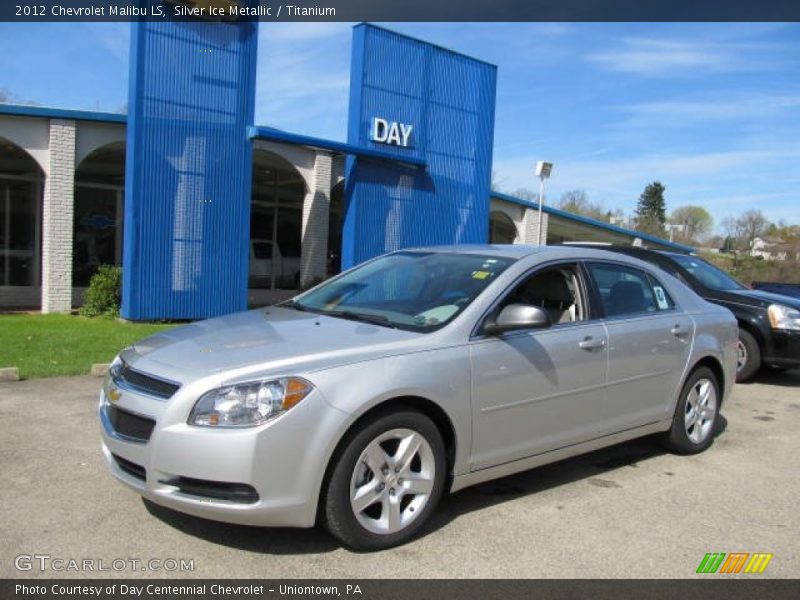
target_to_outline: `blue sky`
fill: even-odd
[[[494,170],[504,189],[538,188],[531,173],[534,162],[543,158],[556,163],[546,194],[551,199],[573,188],[584,189],[592,200],[630,213],[645,184],[657,179],[665,183],[668,208],[700,203],[719,220],[758,207],[772,220],[800,221],[800,24],[702,24],[396,23],[383,25],[499,65],[495,137]],[[112,23],[54,24],[4,24],[0,24],[0,84],[15,100],[71,108],[119,111],[126,105],[129,25]],[[351,23],[262,24],[260,29],[256,123],[334,139],[345,139],[349,77]]]

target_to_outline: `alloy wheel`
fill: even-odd
[[[736,370],[738,374],[746,364],[748,359],[748,354],[747,349],[744,343],[740,339],[737,343],[737,357]]]
[[[404,428],[397,428],[383,433],[368,444],[357,461],[350,481],[350,502],[353,513],[360,524],[370,532],[378,534],[393,534],[407,527],[422,513],[432,494],[436,473],[434,453],[429,442],[418,432]]]
[[[699,444],[706,440],[712,432],[717,408],[717,393],[715,385],[709,379],[701,378],[692,387],[687,396],[684,421],[686,433],[690,441],[695,444]]]

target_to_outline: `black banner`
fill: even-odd
[[[495,22],[519,21],[562,22],[657,22],[703,21],[732,22],[736,21],[757,22],[800,21],[800,3],[796,0],[763,0],[756,2],[741,0],[560,0],[291,0],[287,4],[277,0],[37,0],[29,2],[21,0],[4,0],[0,5],[0,21],[13,22],[126,21],[173,19],[188,20],[197,18],[222,21],[239,19],[269,21],[466,21]]]
[[[778,580],[729,578],[713,575],[684,580],[374,580],[210,580],[206,579],[188,580],[77,579],[73,580],[0,580],[0,598],[19,600],[115,600],[120,599],[159,600],[178,598],[188,600],[217,600],[225,598],[241,600],[291,598],[298,600],[332,600],[336,598],[350,598],[356,600],[412,600],[517,599],[621,600],[628,598],[655,600],[750,600],[754,598],[768,598],[772,600],[793,600],[800,597],[800,580]]]

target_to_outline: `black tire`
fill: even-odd
[[[755,337],[747,331],[740,328],[739,333],[739,343],[743,346],[745,354],[745,363],[740,367],[737,363],[736,383],[744,382],[750,379],[757,373],[761,366],[762,361],[761,356],[761,350]]]
[[[662,442],[668,450],[677,454],[688,455],[700,453],[705,450],[712,444],[716,431],[721,399],[719,391],[719,383],[715,374],[708,367],[701,367],[694,370],[686,380],[680,394],[670,430],[663,435]],[[694,430],[687,430],[687,415],[692,408],[687,406],[689,403],[689,397],[693,390],[705,380],[713,386],[715,409],[710,421],[703,421],[703,425],[699,425],[702,431],[706,431],[705,437],[699,440],[693,440],[689,432]],[[704,429],[707,422],[708,428]]]
[[[416,411],[405,409],[380,414],[356,427],[343,442],[332,459],[321,503],[321,520],[328,531],[348,548],[359,551],[371,551],[385,549],[408,542],[423,528],[442,496],[447,478],[447,467],[445,446],[441,435],[435,424],[426,416]],[[351,483],[359,460],[368,446],[383,435],[397,429],[408,429],[423,437],[432,452],[434,471],[432,490],[422,508],[405,527],[394,533],[374,533],[360,523],[351,504]]]

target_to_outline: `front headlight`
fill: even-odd
[[[119,356],[116,356],[112,362],[106,375],[103,383],[104,399],[116,401],[119,396],[119,392],[116,388],[115,381],[121,378],[121,373],[123,364]]]
[[[196,403],[187,422],[191,425],[211,427],[250,427],[259,425],[279,415],[295,406],[313,390],[313,386],[308,381],[298,378],[280,378],[282,379],[249,382],[218,388],[203,395]]]
[[[786,306],[777,304],[769,305],[768,312],[771,327],[775,329],[794,330],[800,330],[800,312],[796,309]]]

